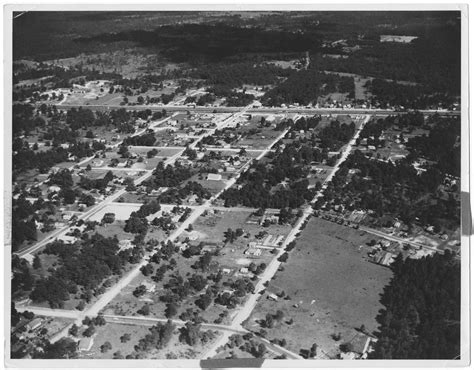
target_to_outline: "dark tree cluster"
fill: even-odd
[[[301,105],[307,105],[311,103],[315,103],[320,96],[336,92],[347,93],[350,97],[354,98],[354,82],[352,77],[343,77],[332,74],[323,73],[313,69],[299,71],[291,75],[284,81],[266,93],[262,99],[262,103],[267,106],[280,106],[283,104],[293,104],[297,103]]]
[[[399,255],[391,265],[394,275],[390,283],[385,288],[380,301],[385,307],[377,319],[380,324],[380,331],[376,333],[378,340],[375,346],[375,351],[368,356],[374,359],[441,359],[450,360],[460,357],[460,323],[461,315],[460,304],[461,290],[459,262],[455,260],[448,250],[443,254],[437,254],[419,259],[404,259]]]
[[[137,136],[130,136],[124,139],[123,141],[123,145],[130,146],[153,146],[156,142],[156,138],[154,134],[155,133],[148,133],[143,135]]]
[[[434,92],[448,92],[455,95],[459,95],[461,78],[460,27],[460,21],[452,18],[448,24],[446,18],[436,25],[431,25],[418,32],[419,37],[408,44],[382,43],[377,40],[368,40],[362,48],[348,55],[348,58],[332,58],[312,56],[312,62],[321,70],[327,70],[339,72],[354,73],[359,75],[399,81],[408,81],[420,83],[428,87]]]
[[[135,351],[140,352],[144,352],[149,351],[155,349],[160,349],[164,348],[168,344],[172,337],[174,331],[176,327],[170,319],[165,323],[159,323],[155,325],[149,329],[150,333],[145,336],[144,338],[140,339],[138,343],[135,347]]]
[[[80,187],[86,190],[91,190],[95,189],[101,191],[103,191],[114,178],[112,171],[108,171],[104,176],[103,178],[95,179],[90,179],[89,177],[85,176],[81,176],[80,180],[78,184]]]
[[[453,104],[457,102],[457,97],[451,94],[440,92],[433,92],[431,88],[419,85],[409,85],[386,81],[382,79],[375,79],[367,82],[365,86],[372,96],[368,99],[371,105],[384,108],[391,107],[409,109],[437,109],[440,107],[453,107]]]
[[[355,130],[355,126],[354,121],[349,124],[342,124],[337,120],[331,122],[328,126],[324,127],[319,133],[319,137],[321,141],[321,147],[326,148],[330,150],[338,150],[345,144],[354,136]]]
[[[159,162],[156,168],[153,173],[154,178],[147,183],[155,188],[162,187],[175,187],[181,184],[185,180],[191,177],[193,174],[190,168],[183,166],[178,160],[174,166],[170,165],[164,166],[164,162]]]
[[[119,275],[128,261],[130,251],[119,252],[118,240],[115,238],[106,238],[99,234],[95,234],[84,240],[81,247],[64,245],[61,241],[50,243],[46,248],[44,252],[58,255],[60,262],[60,267],[56,268],[47,278],[40,278],[37,282],[30,296],[33,301],[40,302],[46,301],[54,308],[63,307],[64,301],[69,300],[69,295],[78,293],[80,285],[85,292],[95,290],[99,294],[106,290],[100,286],[106,278],[112,275]],[[84,297],[87,301],[87,293]]]
[[[263,64],[257,65],[247,62],[242,63],[226,64],[219,63],[215,64],[203,65],[194,70],[190,73],[190,77],[206,80],[207,83],[220,86],[229,90],[233,88],[240,87],[245,84],[251,84],[260,86],[273,84],[277,82],[279,77],[287,77],[294,72],[290,69],[285,69],[269,64]]]
[[[162,203],[175,204],[181,204],[182,200],[193,194],[197,196],[198,204],[202,200],[211,198],[212,195],[209,190],[205,189],[201,184],[194,181],[189,181],[184,186],[179,188],[175,187],[168,190],[159,196],[159,198]]]
[[[146,47],[159,47],[162,53],[175,61],[191,63],[195,65],[220,61],[224,58],[229,58],[241,55],[245,53],[268,53],[303,52],[318,44],[314,37],[300,33],[275,30],[266,30],[254,27],[250,28],[235,27],[224,23],[208,24],[184,24],[178,25],[168,25],[162,26],[153,31],[137,30],[114,33],[100,34],[89,37],[81,37],[76,40],[79,44],[83,43],[87,45],[95,42],[110,43],[121,41],[132,41]]]

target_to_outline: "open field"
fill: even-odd
[[[335,355],[340,344],[351,339],[356,333],[355,329],[364,324],[369,333],[375,331],[378,325],[375,319],[382,306],[379,302],[380,294],[392,275],[390,269],[368,262],[366,256],[367,249],[358,247],[371,239],[371,235],[319,219],[312,218],[296,243],[295,249],[291,252],[287,263],[283,264],[284,270],[277,273],[267,289],[267,293],[279,293],[283,291],[290,296],[289,300],[279,299],[275,302],[267,298],[267,294],[263,295],[246,325],[248,329],[256,331],[260,329],[259,320],[264,319],[267,313],[275,314],[276,310],[282,310],[285,318],[272,329],[265,329],[268,333],[267,338],[285,338],[288,343],[287,347],[297,353],[302,349],[309,349],[313,343],[317,343],[324,353]],[[341,333],[341,338],[338,342],[332,339],[330,335]],[[294,320],[293,324],[287,325],[290,319]]]

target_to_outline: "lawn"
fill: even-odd
[[[383,288],[389,281],[392,275],[391,270],[367,261],[367,249],[359,246],[370,240],[371,236],[356,230],[320,219],[312,218],[297,241],[295,249],[291,251],[288,262],[282,265],[285,269],[277,273],[267,289],[267,293],[279,293],[283,290],[290,300],[279,299],[275,302],[269,299],[267,294],[263,295],[245,326],[250,330],[259,331],[261,327],[259,322],[268,313],[275,314],[276,310],[282,310],[285,318],[272,329],[265,328],[268,333],[267,338],[286,338],[288,348],[297,353],[302,349],[309,349],[313,343],[317,343],[324,353],[334,356],[337,352],[340,344],[351,339],[358,332],[354,329],[364,324],[368,332],[376,331],[378,325],[375,319],[382,306],[379,301]],[[341,333],[341,339],[337,341],[333,340],[331,335]],[[287,322],[291,319],[295,321],[291,324]]]
[[[84,359],[112,359],[115,352],[119,351],[124,357],[134,351],[134,347],[138,342],[139,339],[144,337],[150,331],[148,326],[113,324],[108,323],[104,326],[96,327],[96,332],[93,345],[90,351],[86,352],[80,352],[79,358]],[[112,349],[105,353],[101,352],[100,348],[106,341],[110,342],[112,346]],[[126,333],[130,334],[132,339],[125,343],[121,343],[120,337]],[[86,327],[80,329],[79,333],[82,333]]]

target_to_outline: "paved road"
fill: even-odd
[[[350,154],[352,150],[352,148],[355,144],[357,139],[358,139],[363,128],[367,123],[370,119],[370,114],[361,119],[361,123],[350,142],[346,145],[342,152],[340,157],[331,171],[324,181],[323,181],[321,189],[316,195],[312,201],[313,205],[317,200],[318,198],[322,197],[324,192],[327,187],[328,183],[330,183],[343,162],[344,162]]]
[[[76,319],[80,316],[80,311],[72,310],[58,309],[54,309],[46,307],[30,306],[25,306],[19,305],[15,308],[20,312],[28,311],[32,312],[36,315],[41,316],[56,317],[61,318]]]
[[[408,110],[399,112],[387,109],[361,108],[349,108],[345,109],[339,108],[315,108],[295,107],[291,108],[271,107],[254,108],[250,107],[247,113],[266,114],[288,113],[309,114],[342,114],[355,115],[360,114],[381,115],[406,114],[415,110]],[[238,112],[243,108],[239,107],[206,107],[196,106],[195,108],[179,105],[160,106],[146,105],[125,106],[115,105],[110,105],[106,106],[90,104],[91,105],[78,105],[64,104],[58,107],[64,109],[77,108],[80,106],[93,110],[111,110],[123,108],[130,110],[142,110],[149,109],[152,111],[160,111],[164,109],[167,111],[186,111],[208,113],[227,113]],[[460,116],[461,112],[457,111],[427,110],[417,110],[424,114],[433,114],[437,113],[444,116]]]
[[[186,148],[187,147],[179,146],[130,146],[131,149],[135,148],[140,149],[150,149],[164,150],[168,149],[181,150]],[[207,150],[205,151],[221,151],[240,152],[242,148],[229,148],[217,147],[206,145],[205,149]],[[245,148],[246,153],[247,152],[261,152],[265,149],[249,149]]]

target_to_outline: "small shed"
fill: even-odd
[[[33,319],[33,320],[26,324],[26,326],[25,326],[27,330],[32,330],[36,329],[41,326],[42,322],[42,319],[38,318]]]
[[[278,296],[276,294],[272,293],[271,293],[269,294],[268,295],[268,299],[270,299],[274,301],[278,301]]]

